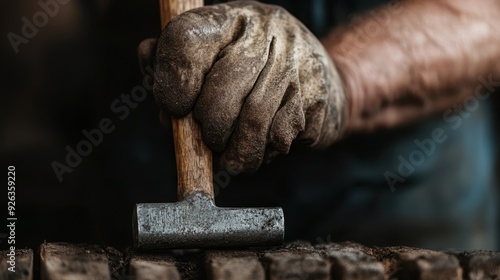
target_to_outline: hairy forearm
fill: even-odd
[[[500,81],[500,2],[496,0],[414,0],[397,2],[353,19],[350,23],[333,31],[323,42],[341,74],[343,78],[348,97],[349,112],[346,129],[347,133],[358,131],[368,131],[380,128],[389,128],[411,122],[437,112],[446,110],[477,90],[480,83],[478,77],[488,80]]]

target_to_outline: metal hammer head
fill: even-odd
[[[136,248],[141,249],[205,248],[210,247],[238,247],[245,246],[278,245],[283,242],[284,234],[284,215],[281,208],[221,208],[214,205],[211,197],[202,193],[196,193],[187,197],[182,201],[174,203],[155,203],[137,204],[134,211],[134,238]]]

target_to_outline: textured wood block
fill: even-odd
[[[151,255],[138,255],[131,258],[130,263],[130,268],[129,272],[132,277],[130,279],[143,280],[180,280],[181,278],[179,273],[176,267],[175,262],[173,258],[169,256]]]
[[[226,280],[234,279],[247,280],[265,280],[265,271],[256,253],[243,251],[211,251],[206,254],[207,275],[209,279]]]
[[[12,261],[11,256],[7,255],[12,253],[9,251],[0,251],[0,279],[15,280],[29,280],[33,279],[33,251],[30,249],[23,249],[19,250],[15,250],[15,257],[13,260],[14,267],[9,270],[9,267],[13,267],[8,263]]]
[[[500,280],[500,252],[494,252],[480,251],[478,252],[458,252],[453,254],[457,256],[464,271],[464,278],[471,280]]]
[[[390,272],[391,275],[395,275],[398,279],[439,280],[443,279],[450,280],[462,280],[462,269],[458,260],[455,256],[441,252],[429,250],[406,247],[388,247],[386,248],[379,248],[378,251],[386,266],[386,270]]]
[[[62,243],[46,243],[41,245],[40,250],[41,273],[42,279],[53,280],[74,280],[87,279],[104,280],[111,279],[111,270],[108,264],[108,259],[106,250],[97,246],[77,245]]]
[[[367,254],[362,246],[354,243],[345,243],[343,244],[331,244],[321,245],[316,247],[319,251],[329,259],[331,266],[331,275],[332,279],[351,280],[359,280],[363,279],[370,280],[385,280],[385,273],[384,266],[373,257]]]
[[[285,279],[316,279],[318,280],[323,279],[325,280],[330,279],[330,265],[328,261],[317,252],[310,245],[302,243],[285,246],[285,248],[263,253],[263,257],[267,267],[268,279],[272,280]]]
[[[16,251],[16,274],[8,271],[8,251],[0,251],[0,280],[7,279],[93,279],[144,280],[237,279],[273,280],[278,279],[327,279],[356,280],[360,279],[377,280],[387,279],[396,280],[414,279],[423,280],[469,280],[500,280],[500,252],[476,251],[468,252],[458,251],[442,252],[406,247],[393,247],[373,248],[354,243],[347,242],[338,244],[323,244],[315,246],[304,242],[295,242],[281,247],[263,248],[259,250],[220,250],[214,251],[192,250],[173,250],[166,253],[136,253],[130,250],[123,254],[110,247],[106,247],[60,243],[45,243],[40,246],[40,271],[33,270],[33,264],[38,256],[28,249]]]

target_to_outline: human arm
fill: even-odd
[[[500,2],[492,0],[481,1],[463,0],[445,0],[429,1],[397,1],[365,14],[345,26],[335,29],[323,42],[343,78],[349,101],[346,133],[361,132],[393,127],[416,121],[437,112],[445,111],[471,94],[500,85]]]

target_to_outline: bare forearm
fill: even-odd
[[[388,128],[414,121],[433,113],[445,110],[475,91],[480,84],[478,77],[490,78],[495,81],[500,81],[500,2],[493,0],[476,1],[472,0],[443,0],[439,1],[425,0],[423,1],[403,1],[364,15],[345,26],[333,31],[323,42],[343,77],[349,100],[349,116],[347,122],[347,132],[368,131],[383,127]]]

